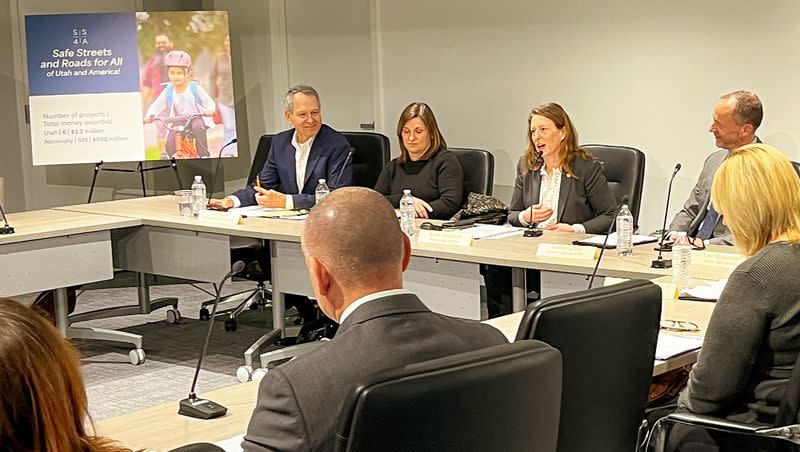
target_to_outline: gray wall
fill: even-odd
[[[663,4],[628,0],[581,1],[573,0],[508,0],[501,2],[444,0],[368,1],[369,14],[348,14],[363,11],[366,0],[336,0],[337,14],[330,13],[331,0],[302,0],[302,8],[290,0],[141,1],[74,0],[66,3],[74,10],[108,10],[123,4],[146,9],[225,9],[229,10],[233,51],[241,60],[234,73],[241,158],[224,163],[225,192],[242,185],[259,135],[286,127],[280,116],[280,96],[292,80],[324,79],[325,117],[353,125],[370,119],[368,113],[354,111],[343,92],[352,97],[352,76],[370,74],[376,127],[394,139],[395,120],[404,105],[418,99],[432,104],[449,145],[489,148],[496,156],[495,194],[509,202],[515,164],[525,145],[526,119],[531,107],[551,100],[561,103],[571,115],[582,141],[636,146],[647,154],[647,166],[641,223],[644,232],[660,227],[668,175],[677,161],[684,167],[676,180],[671,212],[675,212],[690,190],[707,155],[714,150],[713,137],[707,132],[713,106],[720,94],[737,89],[751,89],[760,95],[765,105],[765,119],[758,135],[796,160],[800,157],[797,107],[800,97],[793,83],[798,69],[800,4],[792,0],[776,0],[756,8],[742,0],[674,1]],[[25,95],[18,51],[0,50],[0,90],[6,103],[0,123],[7,144],[0,149],[3,163],[0,174],[6,177],[6,196],[11,211],[84,201],[92,166],[31,168],[27,125],[19,126]],[[49,0],[12,0],[10,9],[0,11],[5,39],[20,40],[18,4],[50,4]],[[104,175],[98,199],[137,194],[136,183],[120,175]],[[150,183],[162,192],[173,189],[170,174],[159,174]],[[332,17],[352,17],[350,26],[314,26]],[[196,163],[185,163],[185,175],[211,170]],[[346,56],[339,44],[359,42]],[[358,61],[342,68],[341,61]]]

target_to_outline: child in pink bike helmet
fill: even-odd
[[[194,118],[189,125],[195,139],[198,155],[202,157],[209,157],[206,129],[214,126],[212,118],[216,107],[213,100],[202,86],[196,80],[191,80],[189,75],[192,62],[190,55],[186,51],[174,50],[165,55],[164,60],[170,81],[165,88],[148,108],[144,119],[145,123],[151,123],[156,116],[163,116],[172,117],[182,115],[198,114],[205,116],[201,118]],[[170,131],[167,137],[166,146],[166,151],[170,158],[175,154],[175,132]]]

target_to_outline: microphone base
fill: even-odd
[[[651,266],[653,268],[658,268],[662,269],[671,268],[672,266],[672,260],[670,259],[663,259],[659,258],[652,261]]]
[[[194,397],[195,398],[190,397],[182,400],[179,403],[179,410],[178,414],[193,418],[204,419],[211,419],[223,416],[227,413],[227,408],[215,402],[205,399]]]
[[[539,229],[531,228],[524,230],[523,238],[524,237],[539,237],[543,235],[543,231]]]
[[[13,234],[15,233],[15,229],[12,227],[8,225],[6,225],[1,228],[0,229],[0,235],[4,235]]]

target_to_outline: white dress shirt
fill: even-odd
[[[552,176],[548,174],[543,164],[540,170],[541,179],[540,188],[540,200],[539,204],[543,207],[548,207],[553,210],[553,214],[545,220],[535,225],[538,229],[544,229],[551,225],[555,224],[559,215],[558,209],[561,180],[563,173],[559,168],[553,168],[552,172]],[[527,226],[528,224],[524,217],[525,212],[529,210],[529,208],[520,212],[518,218],[520,222],[523,226]],[[571,225],[576,232],[581,233],[585,233],[585,228],[581,223]]]
[[[302,193],[305,180],[305,176],[309,154],[315,138],[315,136],[313,136],[304,143],[300,144],[297,140],[297,132],[294,131],[291,143],[295,149],[295,167],[298,191],[298,193]],[[290,209],[294,209],[293,199],[292,195],[286,195],[285,208]],[[235,195],[231,195],[226,198],[233,200],[233,207],[236,208],[241,206],[241,201]]]
[[[352,303],[343,311],[339,320],[340,324],[359,307],[369,302],[385,297],[406,294],[411,294],[413,293],[406,289],[389,289],[391,290],[380,291],[362,297],[356,300]]]

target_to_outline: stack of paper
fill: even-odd
[[[602,247],[605,240],[605,235],[596,235],[589,238],[575,241],[574,244]],[[658,238],[652,236],[636,234],[632,236],[632,241],[634,245],[646,243],[653,243],[658,241]],[[605,247],[607,249],[611,249],[616,248],[617,245],[616,232],[609,235],[607,243]]]
[[[658,360],[667,360],[673,357],[692,351],[700,349],[703,342],[703,337],[681,336],[660,332],[658,338],[655,358]]]
[[[727,283],[727,279],[721,279],[723,280],[709,282],[705,282],[692,288],[685,288],[681,290],[679,298],[684,299],[704,301],[714,301],[718,300],[721,293]]]

